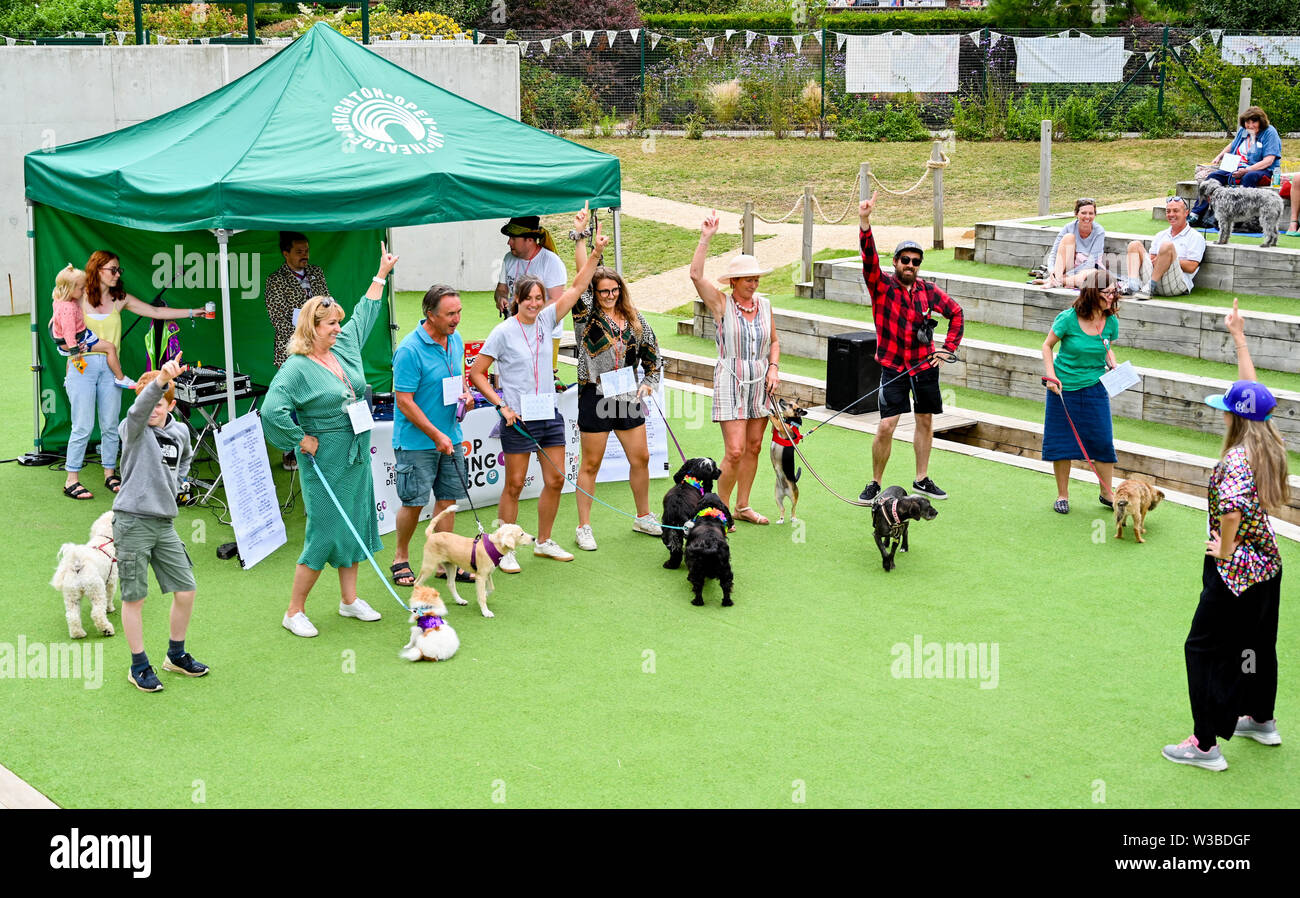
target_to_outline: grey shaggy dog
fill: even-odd
[[[1264,237],[1261,247],[1275,247],[1286,206],[1278,193],[1268,189],[1236,187],[1228,188],[1216,181],[1205,179],[1198,187],[1198,197],[1208,200],[1213,210],[1219,231],[1218,244],[1226,244],[1231,236],[1234,224],[1240,222],[1258,221]]]

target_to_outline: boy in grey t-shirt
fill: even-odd
[[[169,416],[175,405],[173,381],[185,369],[178,356],[165,364],[159,372],[147,372],[137,380],[137,397],[118,429],[121,437],[121,487],[114,501],[114,539],[119,567],[122,598],[122,621],[132,658],[129,681],[142,691],[155,692],[164,689],[144,652],[142,605],[148,593],[148,570],[151,564],[162,593],[173,592],[169,646],[162,669],[199,678],[210,670],[185,651],[184,640],[193,608],[196,588],[190,558],[175,529],[177,490],[190,469],[192,450],[188,427]]]

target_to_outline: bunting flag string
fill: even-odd
[[[619,32],[618,30],[606,30],[605,33],[607,37],[609,48],[613,48]]]
[[[703,42],[709,54],[712,55],[714,45],[716,38],[711,36],[703,38]]]
[[[755,32],[746,30],[745,45],[746,49],[748,49],[757,35]]]
[[[552,39],[543,39],[539,41],[540,42],[544,55],[549,55]]]
[[[801,47],[802,43],[803,35],[792,35],[791,38],[794,44],[795,50],[797,52],[801,52]]]
[[[591,44],[592,38],[595,32],[594,30],[583,30],[582,33],[585,42],[585,46],[589,48]]]
[[[724,34],[724,42],[729,42],[732,36],[737,33],[735,29],[727,29]]]
[[[652,51],[656,47],[662,37],[663,36],[657,33],[651,32],[650,35],[651,39],[650,46]]]

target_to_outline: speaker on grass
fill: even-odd
[[[826,383],[826,407],[835,411],[846,411],[852,414],[863,414],[878,410],[877,389],[880,383],[881,369],[875,358],[877,343],[876,335],[869,330],[832,335],[828,340]]]

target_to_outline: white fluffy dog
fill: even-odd
[[[50,585],[63,592],[69,636],[75,639],[87,637],[81,619],[81,601],[84,596],[90,599],[92,623],[104,636],[112,636],[115,632],[106,615],[115,611],[114,598],[119,578],[113,535],[113,513],[110,509],[92,523],[89,543],[83,544],[65,543],[59,550],[59,563]]]
[[[413,590],[410,641],[399,653],[400,657],[413,662],[424,660],[445,661],[452,657],[459,648],[459,642],[456,631],[439,616],[447,612],[437,590],[430,587],[417,587]]]

